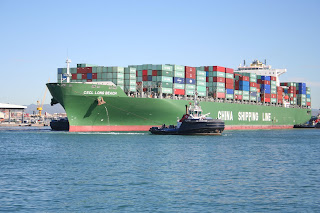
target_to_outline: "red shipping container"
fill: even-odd
[[[92,73],[92,79],[97,79],[97,73]]]
[[[277,86],[277,91],[279,91],[283,92],[283,88],[281,86]]]
[[[257,88],[257,92],[260,92],[261,91],[260,88]]]
[[[85,69],[85,73],[92,73],[92,67],[86,67]]]
[[[307,102],[307,106],[311,106],[311,102]]]
[[[283,101],[282,99],[278,99],[278,101],[277,99],[278,103],[281,103],[282,105]]]
[[[195,75],[196,71],[196,68],[194,67],[185,66],[185,72],[188,73],[194,73]]]
[[[225,93],[214,93],[213,96],[215,98],[225,98]]]
[[[233,84],[234,82],[234,80],[232,79],[226,78],[225,81],[226,84]]]
[[[148,74],[148,70],[142,70],[142,74],[143,76],[147,76]]]
[[[235,95],[236,99],[241,100],[242,100],[242,95]]]
[[[261,93],[261,98],[270,98],[272,96],[270,94],[266,93],[262,94]]]
[[[185,90],[183,89],[174,89],[174,94],[181,95],[185,95]]]
[[[155,70],[152,70],[152,76],[157,76],[157,72],[159,71]]]
[[[260,84],[262,84],[262,80],[261,79],[257,79],[257,83]]]
[[[283,97],[285,98],[283,99],[288,100],[289,98],[289,96],[287,95]]]
[[[270,76],[272,81],[276,81],[277,80],[275,76]]]
[[[142,76],[142,80],[144,81],[148,81],[148,76]]]
[[[290,97],[290,101],[293,101],[294,99],[294,97]]]
[[[239,85],[235,85],[234,89],[237,90],[239,90]]]
[[[147,89],[149,88],[143,88],[143,91],[146,92],[147,92]]]
[[[72,74],[72,80],[76,80],[77,78],[77,74]]]
[[[82,74],[82,79],[87,79],[87,74]]]
[[[296,93],[294,93],[293,96],[296,97]]]
[[[270,85],[270,81],[264,80],[263,81],[262,79],[261,84]]]
[[[255,82],[250,82],[250,87],[257,87]]]
[[[277,98],[277,95],[275,94],[271,94],[271,98]]]
[[[196,77],[195,73],[185,73],[185,78],[189,78],[196,79]]]
[[[87,79],[87,82],[92,82],[92,79]]]
[[[250,80],[248,76],[241,76],[240,75],[239,80],[244,81],[249,81]]]
[[[233,74],[234,72],[234,70],[230,68],[225,68],[225,72],[228,73],[229,73]]]
[[[259,89],[260,89],[260,84],[256,83],[256,88]]]
[[[209,82],[209,77],[206,77],[206,82]]]
[[[261,98],[261,102],[268,102],[269,103],[270,102],[270,98]]]
[[[82,74],[82,68],[77,68],[77,72],[78,74]]]
[[[235,85],[239,85],[239,80],[235,80]]]
[[[225,74],[225,67],[215,66],[213,66],[213,71],[224,72]]]
[[[213,77],[213,82],[219,82],[224,83],[225,82],[225,78],[223,77]]]
[[[232,84],[226,84],[225,87],[227,89],[234,89],[234,85]]]
[[[138,71],[136,71],[136,77],[138,77]]]
[[[204,69],[204,71],[209,71],[209,66],[205,66]]]

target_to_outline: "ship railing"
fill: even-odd
[[[285,105],[280,103],[271,103],[255,101],[238,100],[234,99],[232,99],[214,98],[210,96],[205,96],[207,97],[198,97],[199,101],[204,102],[209,102],[228,103],[244,104],[257,105],[270,106],[279,107],[285,107]],[[195,98],[192,96],[187,96],[177,95],[179,96],[173,95],[164,95],[163,93],[162,97],[158,94],[149,94],[144,92],[142,93],[136,93],[135,97],[129,94],[126,94],[131,97],[144,98],[152,98],[161,99],[161,98],[165,99],[184,100],[192,100]],[[291,105],[291,104],[287,107],[292,108],[311,109],[311,107],[309,106]]]

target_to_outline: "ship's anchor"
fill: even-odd
[[[98,104],[97,105],[99,106],[106,103],[103,99],[104,98],[100,96],[97,98]]]

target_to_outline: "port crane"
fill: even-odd
[[[41,104],[39,100],[37,102],[37,109],[39,112],[39,116],[40,118],[42,113],[44,101],[46,96],[47,91],[47,87],[46,87],[43,98]],[[51,80],[48,80],[48,84],[49,82]]]

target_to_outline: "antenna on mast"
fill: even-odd
[[[265,66],[267,63],[265,58],[265,60]]]
[[[246,64],[244,59],[244,61],[244,67]]]

